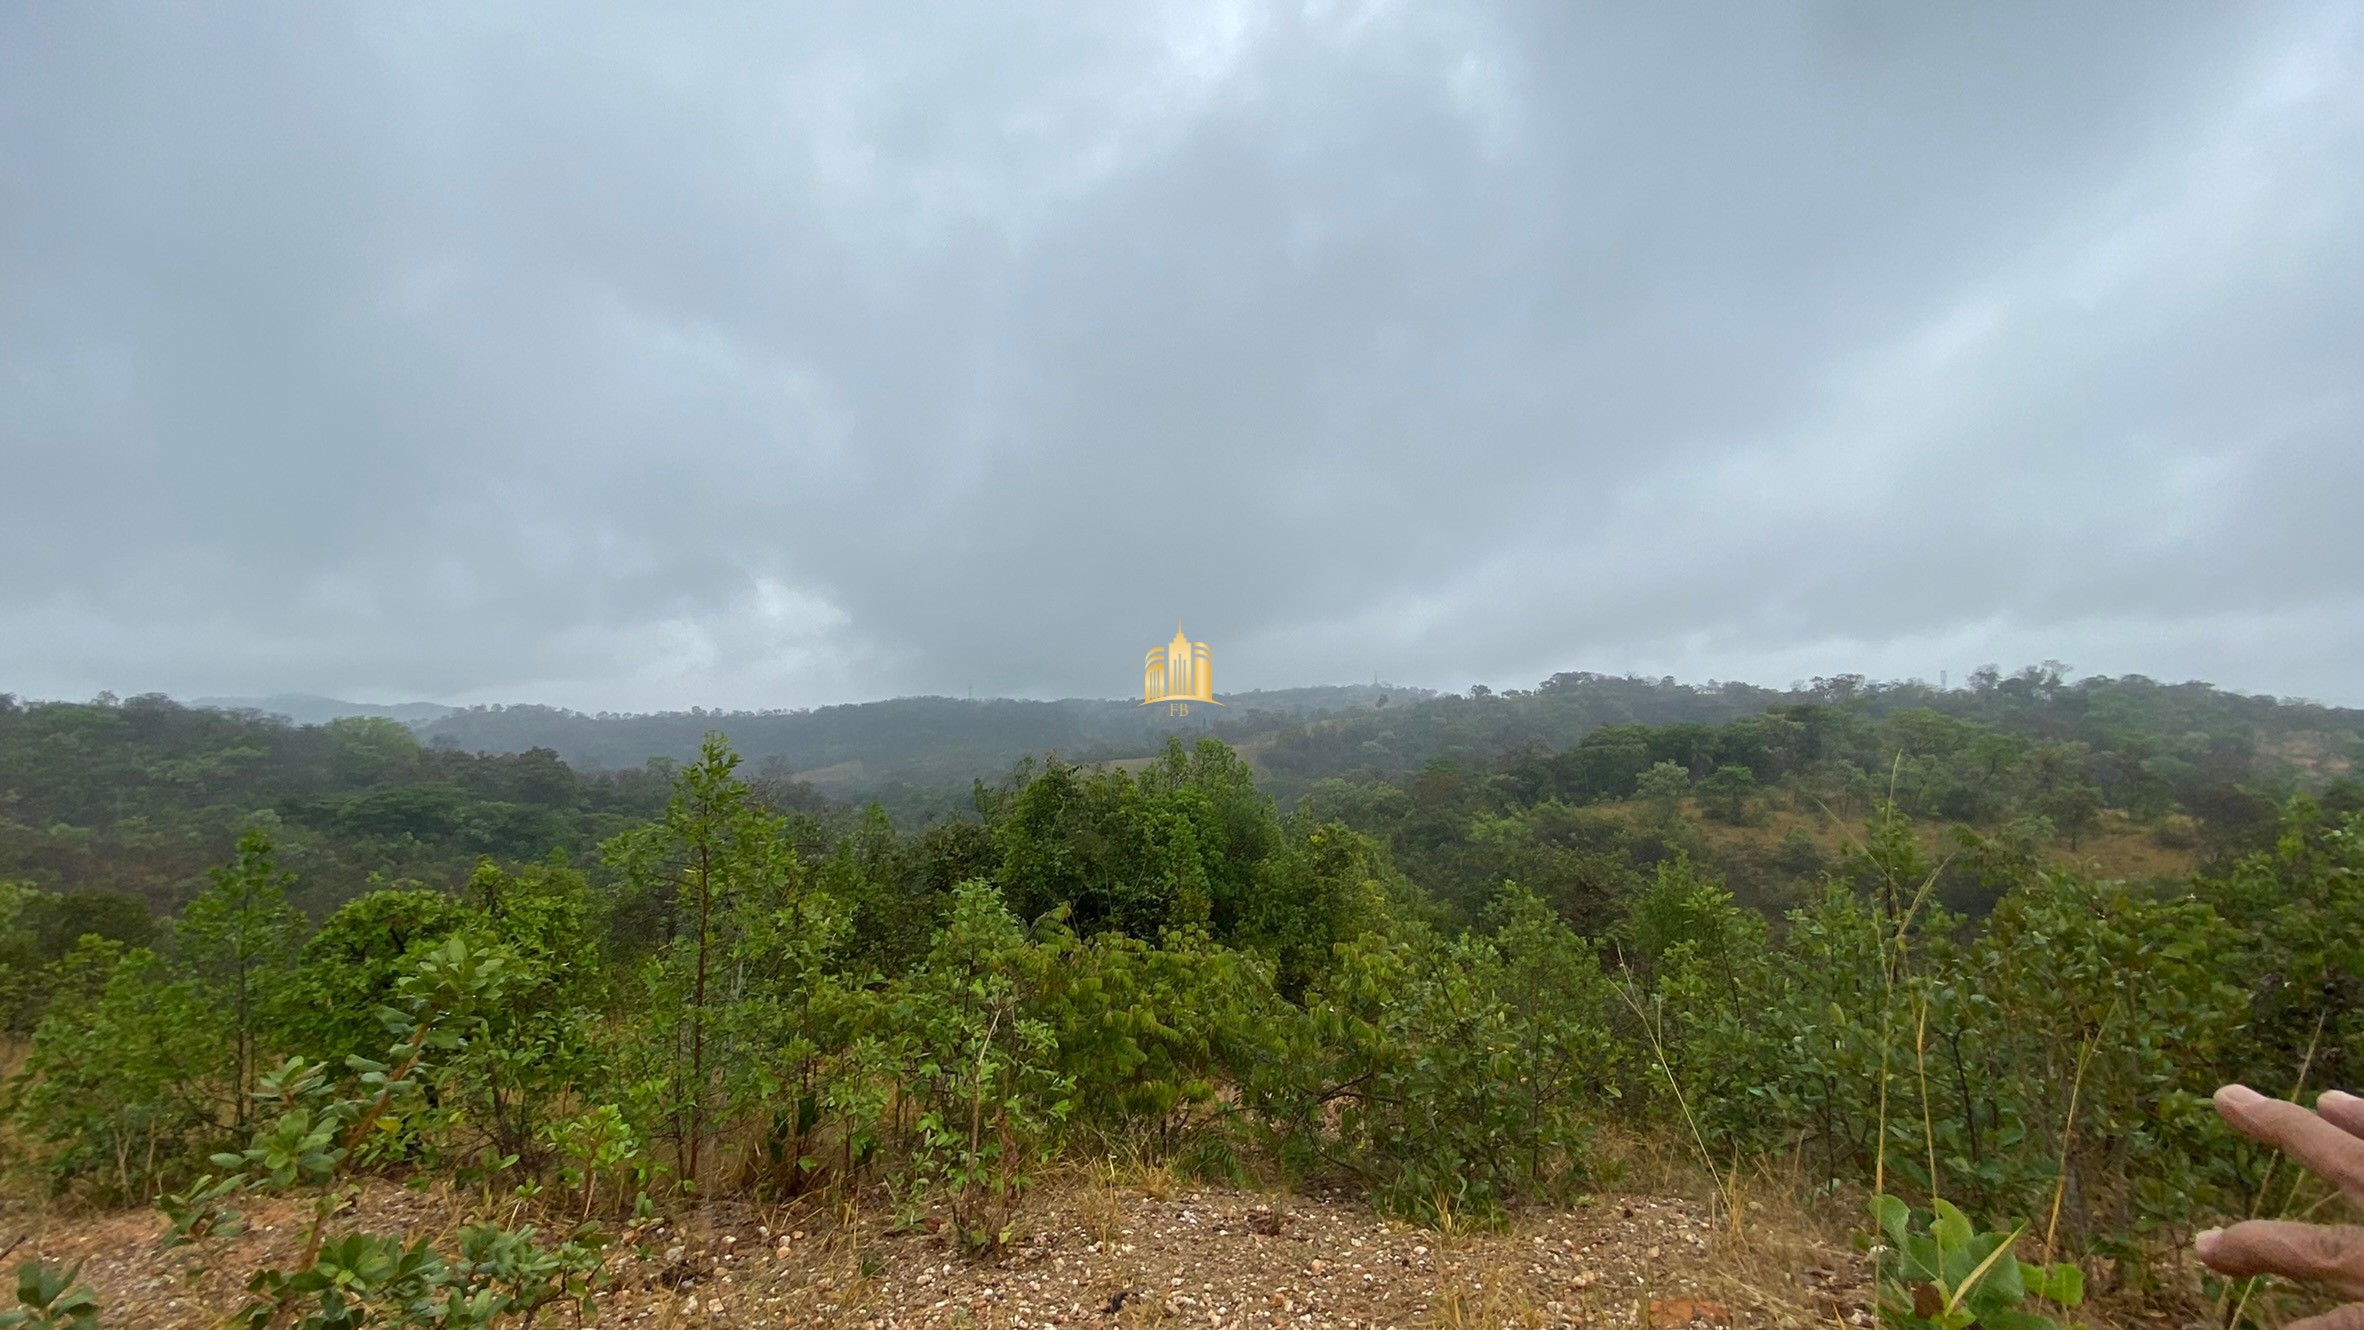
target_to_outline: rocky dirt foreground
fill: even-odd
[[[1604,1198],[1571,1210],[1528,1214],[1501,1232],[1450,1235],[1393,1223],[1356,1199],[1106,1186],[1048,1189],[1030,1203],[1015,1242],[993,1257],[965,1258],[924,1228],[891,1235],[876,1221],[842,1225],[812,1211],[724,1205],[632,1230],[609,1251],[607,1287],[583,1325],[662,1328],[761,1326],[929,1327],[1147,1326],[1268,1327],[1869,1325],[1864,1278],[1856,1257],[1820,1246],[1767,1220],[1736,1236],[1692,1202],[1639,1196]],[[295,1251],[309,1206],[283,1201],[250,1210],[251,1232],[205,1251],[158,1252],[161,1217],[138,1213],[39,1224],[24,1215],[0,1220],[0,1246],[32,1228],[10,1263],[30,1254],[81,1266],[101,1302],[104,1327],[211,1327],[236,1306],[246,1272]],[[335,1226],[439,1235],[468,1220],[475,1197],[379,1184],[369,1188]],[[574,1309],[549,1308],[538,1325],[575,1325]]]

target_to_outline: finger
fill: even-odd
[[[2288,1101],[2267,1098],[2242,1085],[2226,1085],[2215,1094],[2215,1104],[2221,1116],[2233,1127],[2252,1138],[2276,1146],[2312,1172],[2353,1195],[2364,1195],[2364,1140],[2347,1133],[2306,1108]]]
[[[2253,1220],[2200,1234],[2194,1244],[2203,1262],[2218,1273],[2236,1276],[2270,1274],[2321,1282],[2348,1296],[2364,1296],[2364,1228],[2309,1224],[2290,1221]]]
[[[2352,1135],[2364,1138],[2364,1098],[2332,1089],[2319,1096],[2316,1110],[2319,1116]]]
[[[2364,1330],[2364,1303],[2349,1303],[2324,1314],[2289,1323],[2283,1330]]]

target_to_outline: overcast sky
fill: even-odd
[[[1783,682],[1846,670],[1899,678],[2042,660],[2364,705],[2364,8],[2355,4],[1457,5],[1438,3],[892,4],[795,5],[13,4],[0,8],[0,689],[36,696],[322,692],[370,700],[545,701],[593,709],[806,705],[922,692],[1124,696],[1177,619],[1213,646],[1219,690],[1359,680],[1524,687],[1562,668]]]

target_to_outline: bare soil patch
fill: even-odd
[[[1017,1239],[997,1254],[962,1256],[925,1223],[897,1232],[874,1214],[847,1223],[813,1210],[722,1203],[627,1233],[609,1252],[606,1288],[585,1325],[665,1328],[761,1326],[924,1327],[1157,1326],[1239,1327],[1738,1326],[1869,1325],[1861,1258],[1786,1234],[1733,1235],[1691,1200],[1646,1196],[1607,1197],[1572,1209],[1524,1213],[1501,1231],[1447,1235],[1386,1220],[1357,1198],[1085,1185],[1044,1189],[1021,1217]],[[206,1251],[158,1252],[162,1217],[143,1211],[46,1222],[17,1251],[83,1267],[108,1327],[204,1328],[235,1308],[247,1273],[295,1254],[311,1210],[308,1197],[251,1206],[252,1231]],[[371,1184],[335,1227],[442,1236],[484,1213],[482,1194]],[[2,1243],[35,1223],[22,1214],[0,1224]],[[573,1326],[574,1310],[551,1308],[537,1324]]]

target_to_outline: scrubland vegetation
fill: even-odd
[[[965,814],[913,824],[833,803],[778,771],[750,778],[718,735],[691,762],[586,777],[545,752],[494,758],[426,747],[390,721],[296,728],[151,702],[0,707],[0,1002],[17,1051],[4,1135],[13,1185],[49,1206],[163,1205],[175,1240],[206,1251],[262,1192],[318,1196],[301,1260],[253,1275],[248,1325],[503,1324],[596,1292],[600,1242],[637,1216],[725,1197],[824,1197],[938,1221],[969,1252],[998,1247],[1026,1190],[1061,1160],[1114,1159],[1255,1185],[1344,1184],[1410,1222],[1468,1227],[1614,1185],[1603,1132],[1657,1132],[1696,1162],[1703,1190],[1737,1220],[1747,1189],[1775,1184],[1858,1216],[1875,1195],[1902,1324],[1995,1325],[2074,1301],[2085,1278],[2128,1298],[2159,1291],[2190,1232],[2223,1217],[2302,1211],[2321,1198],[2218,1126],[2205,1096],[2228,1079],[2280,1093],[2364,1080],[2364,798],[2336,774],[2353,733],[2306,740],[2311,770],[2262,754],[2306,746],[2250,724],[2244,748],[2138,687],[2098,710],[2035,670],[1946,711],[1838,695],[1711,724],[1598,725],[1558,746],[1541,733],[1400,768],[1371,716],[1291,724],[1244,757],[1211,737],[1120,769],[1041,760],[973,788]],[[342,1188],[374,1176],[455,1178],[511,1201],[442,1241],[405,1244],[340,1220]],[[1402,729],[1477,733],[1528,698],[1421,701]],[[64,1283],[27,1292],[30,1324],[76,1324]],[[2140,843],[2147,872],[2114,874],[2091,850]],[[1961,1290],[1960,1306],[1920,1306],[1915,1283]],[[2254,1319],[2267,1302],[2228,1292],[2220,1311]]]

